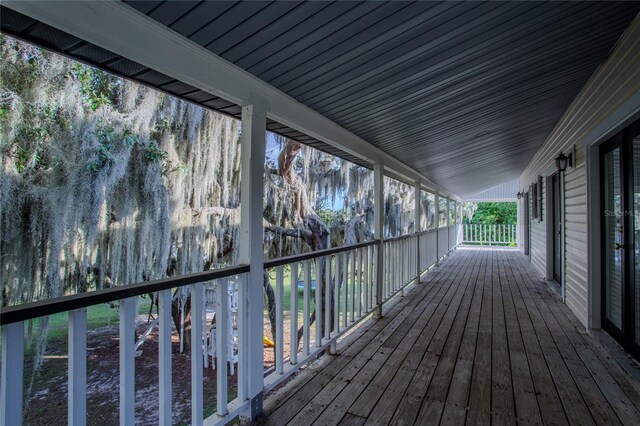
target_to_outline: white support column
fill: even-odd
[[[374,236],[381,241],[378,246],[376,264],[376,307],[373,315],[377,318],[382,318],[383,287],[384,273],[384,253],[383,234],[384,212],[384,199],[383,164],[374,164]]]
[[[422,195],[421,187],[421,183],[418,179],[415,184],[415,191],[414,222],[414,232],[417,233],[421,232],[421,193]],[[415,241],[416,247],[415,253],[416,259],[415,263],[416,269],[416,284],[420,283],[421,268],[420,265],[420,237],[418,236]]]
[[[0,425],[22,425],[23,393],[24,344],[24,322],[18,322],[2,326],[2,358],[0,384]]]
[[[447,199],[445,214],[447,232],[446,233],[447,237],[447,241],[446,252],[445,256],[448,256],[450,248],[450,230],[449,228],[451,224],[450,223],[450,204],[451,200]]]
[[[240,295],[240,307],[239,318],[242,323],[240,327],[240,342],[241,346],[238,379],[238,395],[243,400],[250,400],[250,409],[246,416],[253,420],[262,413],[263,393],[263,293],[264,267],[263,238],[263,189],[266,131],[266,110],[264,101],[256,100],[253,104],[242,107],[241,160],[241,221],[239,255],[239,263],[250,265],[250,272]]]
[[[68,425],[86,425],[86,402],[87,394],[86,390],[87,370],[87,355],[86,351],[87,331],[87,308],[81,308],[69,312],[68,354],[69,358],[68,365]]]

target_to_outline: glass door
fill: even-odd
[[[637,122],[628,129],[626,136],[631,144],[631,155],[629,155],[632,165],[632,175],[631,189],[629,197],[633,204],[632,209],[632,214],[629,218],[630,226],[630,244],[633,248],[631,255],[633,259],[633,267],[629,285],[627,287],[625,298],[627,301],[625,308],[628,313],[625,328],[629,330],[626,333],[627,349],[640,359],[640,123]]]
[[[624,223],[622,188],[623,184],[622,161],[622,147],[619,139],[615,139],[601,147],[602,194],[603,212],[603,269],[602,309],[603,313],[603,328],[619,340],[623,338],[622,323],[622,309],[623,305],[622,294],[625,264],[624,259]]]
[[[640,121],[622,131],[600,147],[602,202],[603,211],[602,220],[602,241],[603,245],[602,272],[602,300],[603,328],[617,340],[629,352],[640,360]]]

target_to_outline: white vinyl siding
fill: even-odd
[[[640,20],[637,16],[616,45],[607,59],[597,70],[567,110],[520,177],[520,188],[527,188],[539,175],[546,176],[554,167],[554,159],[560,152],[569,153],[575,144],[577,151],[575,167],[567,169],[564,176],[564,212],[565,216],[564,239],[564,260],[565,302],[587,328],[589,308],[588,265],[588,232],[600,232],[587,227],[587,198],[585,146],[598,142],[615,130],[619,130],[621,126],[640,110]],[[544,217],[542,222],[532,221],[531,232],[531,263],[543,278],[546,274],[546,234],[548,217]],[[543,204],[546,200],[546,188],[543,188]]]
[[[564,177],[565,217],[565,302],[580,320],[583,324],[587,325],[588,311],[588,280],[587,259],[588,255],[587,248],[587,210],[585,149],[580,147],[577,151],[577,160],[575,168],[567,170]]]

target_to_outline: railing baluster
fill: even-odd
[[[23,395],[24,344],[24,322],[20,321],[2,326],[2,358],[0,384],[0,424],[5,425],[22,425]]]
[[[334,297],[334,331],[338,334],[340,331],[340,296],[341,276],[340,271],[341,273],[340,255],[336,253],[335,258],[335,274]]]
[[[316,347],[322,346],[322,335],[323,337],[322,328],[323,323],[322,312],[322,291],[324,283],[323,276],[322,260],[326,259],[322,257],[315,260],[315,273],[316,277],[315,300],[315,309],[316,339]]]
[[[339,254],[334,255],[335,265],[335,277],[333,297],[333,330],[337,336],[340,331],[340,258]],[[330,352],[334,354],[336,353],[336,345],[335,340],[331,345]]]
[[[325,259],[325,298],[324,302],[325,310],[325,329],[324,336],[327,341],[330,337],[331,327],[331,300],[332,296],[331,289],[332,276],[331,269],[332,256],[328,255]]]
[[[283,374],[284,370],[284,296],[284,270],[283,266],[278,266],[276,269],[276,286],[275,293],[276,301],[275,299],[276,308],[276,331],[275,342],[276,352],[275,356],[276,372],[279,374]]]
[[[372,310],[377,309],[378,301],[381,299],[379,295],[381,288],[382,287],[377,284],[382,282],[379,266],[381,262],[380,255],[380,251],[383,246],[382,241],[380,244],[373,247],[372,254],[371,285],[370,292],[371,302],[370,307]]]
[[[385,269],[387,272],[387,276],[388,286],[384,295],[383,296],[383,301],[386,300],[393,291],[394,281],[393,276],[394,278],[394,272],[392,259],[393,257],[393,251],[392,249],[393,245],[392,241],[387,244],[387,248],[386,252],[387,254],[385,257],[387,264]]]
[[[191,412],[192,416],[191,421],[191,425],[201,425],[203,421],[203,411],[204,407],[203,396],[203,342],[202,338],[203,332],[203,324],[204,288],[203,283],[191,284],[191,389]],[[218,357],[227,355],[218,353]],[[217,375],[222,374],[218,370]]]
[[[348,284],[349,262],[350,257],[348,251],[343,253],[343,271],[342,292],[343,304],[342,308],[343,322],[343,326],[346,328],[348,324]]]
[[[390,265],[392,285],[389,294],[385,297],[389,298],[394,293],[397,288],[398,276],[396,256],[397,256],[398,245],[394,242],[390,243],[391,250],[390,255]]]
[[[291,286],[290,295],[291,299],[290,318],[291,325],[290,330],[290,363],[294,365],[297,364],[298,341],[297,337],[298,323],[298,297],[297,278],[298,272],[297,263],[291,263],[291,273],[290,282]]]
[[[358,275],[357,279],[358,287],[356,291],[357,295],[357,300],[356,298],[357,306],[357,316],[358,318],[362,316],[362,304],[363,282],[364,273],[363,268],[364,266],[363,261],[363,257],[365,249],[361,247],[358,251]]]
[[[246,348],[248,347],[249,331],[248,325],[249,323],[249,307],[247,302],[249,291],[249,278],[248,274],[243,274],[238,276],[238,315],[237,319],[238,341],[238,374],[237,378],[238,388],[238,400],[243,401],[248,400],[249,380],[249,357]]]
[[[309,259],[304,262],[304,273],[303,296],[303,352],[305,356],[310,354],[310,350],[310,299],[311,277],[311,264]]]
[[[227,365],[229,350],[234,348],[229,348],[227,339],[228,339],[230,329],[229,318],[229,303],[228,278],[223,278],[217,281],[216,302],[216,353],[217,357],[216,362],[217,390],[216,388],[217,398],[217,414],[222,417],[228,413],[227,404],[228,395],[227,392],[227,379],[228,381]]]
[[[135,297],[120,300],[119,309],[119,326],[120,386],[120,425],[126,425],[134,424],[135,419],[135,364],[134,360],[135,354]],[[201,363],[202,358],[198,359]]]
[[[172,425],[172,322],[172,311],[172,298],[171,289],[158,291],[158,310],[159,320],[158,327],[159,335],[158,339],[159,373],[159,425]]]
[[[356,274],[357,270],[357,250],[350,250],[351,264],[351,278],[349,308],[350,321],[353,322],[355,319],[355,308],[356,310],[355,301]]]
[[[86,389],[87,373],[87,353],[86,349],[87,333],[87,308],[73,310],[68,312],[69,323],[68,340],[68,425],[86,425],[86,406],[87,394]]]
[[[364,265],[364,307],[363,311],[368,312],[370,308],[370,298],[369,300],[370,294],[369,290],[371,284],[369,280],[370,256],[370,247],[365,247],[364,252],[365,256]]]

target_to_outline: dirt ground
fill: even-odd
[[[33,374],[36,358],[28,352],[25,356],[25,425],[58,425],[67,423],[67,342],[56,342],[49,344],[35,375]],[[119,345],[118,326],[116,324],[89,331],[87,338],[87,406],[89,425],[110,425],[119,423]],[[158,352],[157,331],[153,331],[141,348],[142,352],[135,360],[136,412],[136,424],[158,424]],[[191,401],[191,359],[188,353],[179,353],[179,339],[174,329],[172,365],[173,420],[175,424],[188,423],[190,419]],[[214,413],[216,402],[216,371],[211,368],[204,369],[204,403],[205,417]],[[228,375],[229,402],[237,396],[237,370],[235,376]],[[274,365],[274,349],[265,347],[265,372]],[[142,333],[146,327],[146,316],[141,315],[138,319],[138,333]],[[265,336],[271,336],[270,327],[265,324]],[[289,341],[289,330],[285,329],[285,342]],[[288,354],[288,344],[285,344],[285,354]]]

